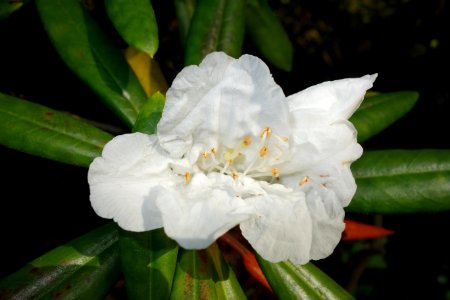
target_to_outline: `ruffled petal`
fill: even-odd
[[[297,264],[302,264],[306,263],[311,259],[310,254],[311,245],[314,235],[319,233],[314,231],[311,216],[305,200],[305,194],[300,192],[294,192],[292,189],[286,188],[281,185],[270,185],[265,183],[261,183],[267,194],[251,198],[245,200],[256,208],[256,216],[248,220],[241,223],[240,227],[243,235],[260,255],[265,259],[272,262],[276,262],[283,261],[288,259]]]
[[[162,221],[160,213],[149,193],[152,188],[159,185],[171,185],[176,181],[173,174],[169,173],[169,165],[172,161],[158,144],[156,136],[137,133],[117,136],[105,145],[101,157],[96,158],[90,166],[88,174],[88,180],[90,187],[90,199],[92,207],[99,216],[113,219],[124,229],[131,231],[144,231],[162,227]]]
[[[368,75],[359,78],[351,78],[325,82],[319,84],[308,88],[302,91],[292,95],[287,98],[291,114],[297,121],[300,125],[308,123],[303,121],[305,114],[310,115],[314,115],[318,118],[325,116],[332,122],[336,120],[344,119],[348,119],[359,106],[362,101],[366,91],[371,88],[378,74]]]
[[[249,217],[253,212],[253,208],[247,204],[244,200],[236,195],[233,181],[231,177],[216,173],[212,173],[207,176],[202,173],[196,173],[189,183],[182,186],[180,185],[173,189],[166,189],[160,186],[157,196],[157,204],[162,213],[162,217],[166,234],[173,239],[177,241],[180,246],[187,249],[202,249],[207,247],[227,231]]]
[[[264,127],[270,127],[280,135],[289,135],[289,120],[288,109],[283,92],[279,86],[275,83],[266,65],[259,59],[249,55],[245,55],[236,60],[221,52],[209,54],[199,66],[191,66],[186,68],[177,76],[167,94],[166,103],[162,117],[159,123],[157,132],[163,148],[170,152],[173,157],[180,157],[188,152],[188,156],[191,162],[195,161],[202,151],[221,146],[233,148],[241,141],[244,136],[259,136]]]

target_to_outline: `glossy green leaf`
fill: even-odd
[[[181,43],[184,49],[185,46],[189,30],[192,17],[194,13],[195,5],[196,0],[174,0],[175,11],[177,19],[178,25],[178,29]]]
[[[87,167],[95,157],[100,156],[103,147],[113,136],[75,117],[65,113],[59,112],[37,104],[2,94],[0,94],[0,144],[10,148],[38,156],[70,164]]]
[[[245,295],[236,278],[231,268],[224,261],[216,244],[206,250],[181,250],[180,252],[171,295],[171,299],[212,299],[246,299]]]
[[[364,100],[359,108],[353,115],[350,120],[354,125],[358,132],[358,141],[362,142],[366,140],[385,129],[408,112],[415,104],[419,96],[418,92],[410,91],[403,91],[376,95],[368,97]]]
[[[117,242],[118,238],[118,232],[115,224],[110,223],[51,251],[34,260],[18,271],[3,279],[0,283],[0,299],[103,299],[107,293],[120,276],[120,270],[119,251]]]
[[[248,0],[245,13],[246,19],[246,31],[253,43],[264,57],[273,65],[282,70],[289,71],[292,69],[293,57],[293,45],[289,38],[287,33],[278,18],[274,13],[266,0]]]
[[[110,109],[118,115],[120,119],[131,128],[136,119],[141,107],[146,102],[146,95],[139,82],[120,51],[112,43],[101,30],[88,13],[77,0],[37,0],[36,4],[42,21],[51,41],[65,63],[71,68],[74,73],[93,89]]]
[[[120,246],[120,254],[127,292],[129,299],[168,299],[170,294],[174,274],[176,265],[178,250],[178,245],[172,240],[167,237],[162,229],[158,229],[146,232],[130,232],[121,230],[119,242]]]
[[[241,53],[244,36],[245,26],[244,14],[245,4],[245,0],[198,0],[195,9],[190,25],[189,32],[187,39],[185,53],[185,65],[199,64],[208,53],[215,51],[223,51],[229,55],[235,57],[239,57]]]
[[[152,95],[142,109],[133,128],[133,132],[140,132],[144,133],[151,134],[155,133],[157,125],[161,117],[164,106],[165,101],[165,97],[161,93],[157,92],[153,95]]]
[[[343,288],[319,269],[310,263],[300,266],[295,265],[289,261],[274,263],[269,262],[257,255],[258,262],[273,290],[279,299],[307,299],[311,300],[352,299],[354,298]]]
[[[366,151],[361,158],[351,165],[358,186],[356,194],[347,210],[352,212],[369,213],[409,213],[442,211],[450,209],[450,150],[388,150],[384,151]]]
[[[369,213],[408,213],[441,211],[450,209],[450,150],[387,150],[383,151],[366,151],[361,158],[352,164],[352,169],[358,188],[354,197],[347,210],[352,212]]]
[[[9,0],[0,0],[0,20],[8,17],[14,12],[21,8],[22,6],[28,2],[28,0],[13,0],[15,1]]]
[[[108,15],[116,29],[125,41],[131,46],[146,53],[152,57],[156,53],[159,44],[158,37],[158,28],[153,8],[150,0],[105,0],[105,7]]]

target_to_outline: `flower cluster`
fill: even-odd
[[[357,189],[349,165],[361,156],[362,149],[356,140],[356,130],[348,119],[360,104],[367,89],[371,88],[376,75],[325,82],[287,97],[273,79],[267,66],[258,58],[248,55],[235,59],[218,52],[208,55],[199,66],[189,66],[181,71],[168,91],[163,114],[154,135],[136,133],[117,136],[105,146],[101,157],[96,158],[89,168],[90,200],[96,213],[105,218],[113,218],[123,229],[131,231],[145,231],[163,227],[167,235],[187,249],[204,249],[234,226],[239,225],[243,235],[260,255],[269,261],[276,262],[288,259],[299,264],[328,256],[339,242],[344,226],[344,207],[348,205]]]

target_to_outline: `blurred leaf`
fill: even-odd
[[[0,283],[0,298],[6,299],[103,299],[107,293],[120,276],[119,252],[117,243],[118,237],[118,232],[115,224],[111,223],[93,230],[89,233],[51,251],[27,264],[25,267],[3,279]]]
[[[4,19],[8,17],[14,12],[21,8],[22,6],[28,2],[28,0],[13,0],[15,1],[7,0],[0,0],[0,20]]]
[[[174,274],[176,265],[178,250],[178,245],[172,240],[167,237],[162,228],[145,232],[131,232],[120,230],[120,237],[119,241],[120,249],[120,254],[127,292],[129,299],[168,299],[170,294]]]
[[[245,27],[244,14],[245,4],[245,0],[197,0],[197,2],[190,26],[186,44],[185,55],[185,65],[199,64],[207,54],[216,51],[223,51],[229,55],[235,57],[239,57],[241,53]]]
[[[395,92],[366,97],[359,108],[350,119],[358,131],[358,141],[362,142],[382,131],[404,115],[414,106],[419,96],[418,92],[410,91],[404,91],[400,92]]]
[[[142,109],[133,128],[133,132],[140,132],[144,133],[151,134],[155,133],[157,125],[161,117],[164,106],[165,101],[165,97],[161,93],[157,92],[149,99]]]
[[[285,71],[289,71],[292,69],[293,53],[293,46],[286,32],[277,16],[276,16],[267,2],[267,0],[248,0],[247,2],[245,14],[246,18],[246,31],[253,43],[265,58],[276,67]]]
[[[289,261],[274,263],[268,262],[258,255],[257,256],[258,261],[266,277],[275,293],[279,299],[318,299],[322,300],[329,299],[354,299],[348,292],[311,263],[300,266],[295,265]]]
[[[101,30],[88,13],[77,0],[37,0],[36,4],[42,21],[51,41],[65,63],[88,85],[98,94],[108,107],[112,110],[131,128],[137,117],[139,110],[146,100],[146,95],[122,54],[112,43]]]
[[[356,193],[350,205],[346,210],[354,212],[367,213],[409,213],[442,211],[450,209],[450,150],[388,150],[384,151],[368,151],[357,161],[351,166],[358,186]]]
[[[388,235],[393,234],[393,231],[385,229],[381,227],[376,226],[362,223],[347,219],[344,220],[346,226],[342,236],[342,240],[358,240],[365,239],[376,238]]]
[[[2,94],[0,94],[0,144],[8,147],[34,155],[54,160],[79,166],[88,167],[94,158],[101,155],[102,148],[113,136],[72,116],[65,113],[59,112],[37,104]]]
[[[175,11],[176,13],[178,25],[178,29],[182,46],[185,48],[185,46],[189,30],[192,17],[194,13],[195,4],[196,0],[174,0]]]
[[[145,53],[130,47],[125,50],[125,56],[128,62],[138,79],[141,85],[144,89],[147,96],[151,96],[156,92],[162,92],[164,95],[168,88],[168,85],[156,60],[153,59]]]
[[[158,28],[153,8],[150,0],[105,0],[105,7],[108,15],[117,30],[122,37],[129,45],[146,53],[151,57],[155,54],[158,48]]]
[[[181,250],[180,252],[171,295],[171,299],[246,299],[245,295],[242,290],[231,268],[224,261],[216,244],[213,244],[207,251],[203,250]]]

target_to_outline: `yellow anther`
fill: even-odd
[[[279,172],[278,168],[274,167],[273,167],[271,171],[273,177],[279,177]]]
[[[206,150],[202,152],[202,156],[206,159],[207,159],[209,154],[208,151],[207,152]]]
[[[310,181],[310,178],[307,176],[306,176],[301,180],[299,181],[299,185],[302,186],[303,186]]]
[[[235,162],[234,161],[233,159],[229,159],[228,161],[227,159],[227,164],[230,165],[231,165]]]
[[[289,141],[289,138],[287,137],[281,137],[282,141],[287,142]]]
[[[264,146],[259,150],[259,154],[261,158],[262,157],[266,156],[268,152],[268,148],[265,146]]]
[[[243,139],[243,142],[242,142],[244,146],[249,146],[251,143],[251,137],[247,136],[246,135]]]
[[[212,147],[214,148],[210,148],[212,149],[210,150],[213,155],[215,155],[217,152],[216,148]]]
[[[186,172],[184,175],[185,179],[185,183],[187,184],[189,183],[191,178],[191,174],[190,172]]]
[[[260,138],[266,137],[266,138],[270,136],[271,132],[271,128],[267,127],[265,128],[264,128],[260,135]]]
[[[238,175],[239,174],[235,171],[234,170],[231,174],[231,176],[235,181],[237,179]]]

